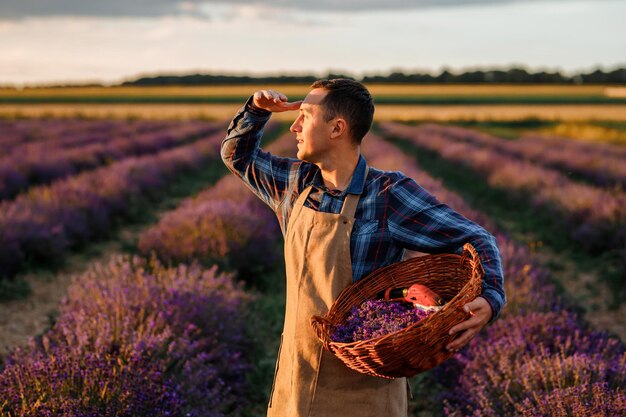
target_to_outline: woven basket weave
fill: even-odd
[[[349,367],[361,373],[386,378],[410,377],[434,367],[453,355],[444,347],[458,335],[448,336],[448,331],[455,325],[471,317],[461,307],[480,295],[484,272],[476,251],[470,244],[465,244],[462,255],[450,254],[427,255],[402,261],[377,270],[343,290],[324,317],[316,316],[311,317],[311,324],[324,347],[335,355]],[[403,329],[377,338],[349,343],[334,342],[330,338],[332,331],[347,318],[352,307],[361,305],[364,301],[376,298],[377,294],[389,287],[407,287],[416,283],[427,285],[447,302],[441,309],[415,324]]]

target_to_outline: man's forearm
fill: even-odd
[[[223,161],[232,172],[241,176],[251,162],[256,149],[260,147],[260,141],[262,136],[263,128],[271,116],[271,113],[262,109],[255,108],[251,105],[252,97],[239,110],[233,119],[227,130],[227,135],[221,145],[221,156]]]
[[[471,242],[476,249],[482,264],[485,275],[482,282],[482,291],[481,296],[486,299],[492,309],[493,314],[490,321],[495,320],[500,314],[506,302],[506,296],[504,290],[504,281],[501,255],[494,236],[488,233],[486,237],[482,237]]]

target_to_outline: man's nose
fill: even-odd
[[[293,122],[293,123],[290,128],[290,130],[292,133],[296,133],[300,131],[300,127],[299,118]]]

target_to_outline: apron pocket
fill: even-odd
[[[280,358],[283,342],[283,335],[281,332],[281,338],[278,351],[274,375],[272,386],[270,394],[270,400],[269,398],[268,408],[272,406],[272,403],[274,391],[276,383],[276,380],[279,368]]]

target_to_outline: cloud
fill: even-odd
[[[182,16],[208,17],[212,6],[226,7],[247,6],[274,9],[329,12],[333,11],[342,12],[349,12],[383,10],[394,10],[469,6],[492,5],[520,2],[537,1],[541,2],[546,0],[391,0],[318,0],[313,2],[309,0],[187,0],[181,1],[161,0],[10,0],[0,0],[0,20],[11,20],[30,17],[74,16],[107,17],[137,17]],[[560,0],[564,2],[569,0]]]
[[[0,20],[6,20],[35,17],[77,16],[100,17],[147,17],[170,16],[188,16],[207,17],[199,9],[200,5],[207,3],[206,0],[187,0],[183,1],[161,0],[51,0],[44,1],[39,0],[0,0]]]
[[[260,5],[311,11],[342,11],[346,12],[365,11],[392,10],[414,9],[468,6],[493,5],[519,2],[538,1],[547,1],[545,0],[438,0],[344,0],[340,1],[334,0],[318,0],[313,2],[309,0],[229,0],[228,4],[249,4]]]

